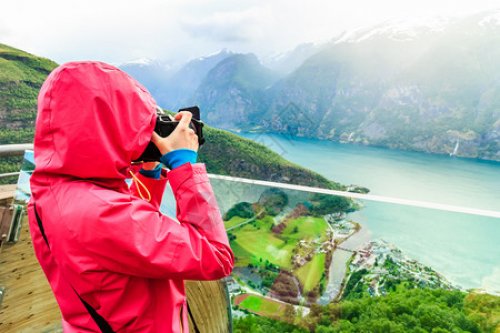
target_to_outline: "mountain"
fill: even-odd
[[[254,54],[236,54],[218,63],[212,70],[210,70],[196,91],[193,100],[199,104],[205,114],[204,119],[209,123],[218,127],[217,124],[223,124],[225,128],[230,128],[234,125],[239,125],[243,123],[252,124],[256,124],[256,119],[252,119],[265,107],[265,91],[269,87],[277,80],[278,75],[262,65]]]
[[[175,73],[175,69],[168,64],[161,61],[145,58],[137,59],[120,65],[119,68],[126,72],[144,85],[153,95],[161,91],[161,88],[165,86],[170,86],[171,78]]]
[[[0,43],[0,144],[33,142],[34,122],[36,116],[38,91],[46,77],[57,65],[55,62],[22,51]]]
[[[191,60],[177,70],[166,65],[161,62],[151,60],[124,64],[119,67],[131,75],[144,85],[151,93],[159,105],[169,109],[174,109],[197,104],[191,100],[193,94],[209,71],[221,61],[234,53],[224,49],[217,53],[204,57]]]
[[[162,104],[169,108],[171,106],[176,109],[184,106],[197,105],[196,101],[192,97],[196,90],[205,78],[208,72],[214,68],[219,63],[225,59],[233,55],[233,53],[225,49],[217,53],[204,57],[198,58],[190,61],[177,72],[175,73],[170,81],[170,86],[160,90],[158,96],[155,96]]]
[[[274,97],[265,120],[276,131],[288,131],[288,124],[297,125],[296,134],[301,135],[403,149],[423,151],[486,159],[500,160],[500,102],[499,87],[500,57],[500,25],[480,23],[489,21],[482,15],[446,23],[445,28],[435,29],[425,26],[411,30],[400,30],[397,35],[394,28],[383,29],[379,27],[368,33],[362,32],[356,41],[347,40],[334,42],[323,51],[309,59],[296,71],[274,88]],[[285,111],[293,106],[293,111],[308,120],[295,123],[285,115]]]
[[[46,77],[57,64],[53,61],[30,54],[0,43],[0,144],[23,143],[28,143],[33,141],[34,131],[34,124],[36,116],[38,91]],[[16,172],[20,170],[21,157],[0,156],[0,173]],[[8,178],[1,178],[0,183],[11,183],[15,182],[17,177],[12,177]]]
[[[362,29],[342,35],[305,60],[299,67],[269,87],[263,86],[244,94],[229,71],[217,68],[197,91],[197,99],[205,105],[209,114],[207,122],[228,129],[272,131],[300,136],[386,147],[500,161],[500,12],[488,12],[455,19],[437,19],[420,22],[387,22],[368,29]],[[238,77],[239,81],[251,79]]]
[[[334,189],[345,189],[345,187],[329,180],[318,174],[286,160],[276,153],[262,145],[228,132],[205,125],[204,132],[207,141],[199,150],[199,161],[205,163],[209,171],[213,173],[258,179],[278,181]],[[55,62],[29,54],[6,45],[0,44],[0,144],[15,143],[29,143],[33,141],[34,125],[36,117],[38,91],[48,74],[57,66]],[[16,171],[20,170],[21,157],[9,157],[1,156],[0,161],[0,173]],[[2,182],[15,181],[15,179],[2,178]]]
[[[264,60],[263,63],[265,66],[283,75],[288,74],[292,72],[298,68],[307,59],[322,49],[324,45],[319,45],[312,43],[302,43],[290,51],[276,54]]]

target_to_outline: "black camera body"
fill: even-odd
[[[179,121],[173,120],[167,115],[159,113],[158,114],[154,131],[162,137],[166,137],[173,132],[179,123]],[[203,128],[204,124],[200,118],[200,109],[196,106],[181,109],[177,112],[188,111],[193,114],[189,127],[194,130],[198,137],[199,146],[203,145],[205,141],[203,134]],[[132,162],[147,162],[160,161],[161,153],[153,142],[149,142],[149,143],[145,150],[139,158]]]

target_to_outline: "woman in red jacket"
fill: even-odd
[[[188,332],[187,312],[183,280],[213,280],[229,275],[233,267],[234,259],[223,224],[222,218],[203,163],[195,163],[198,146],[197,135],[188,127],[191,114],[183,111],[176,116],[180,123],[176,130],[166,138],[161,138],[153,132],[156,119],[156,104],[146,89],[118,68],[99,62],[72,62],[59,67],[51,73],[40,91],[34,146],[36,168],[31,178],[32,197],[28,207],[30,230],[36,255],[56,297],[62,313],[64,332]],[[163,155],[161,160],[170,170],[149,164],[133,175],[134,182],[130,189],[124,179],[131,177],[131,162],[139,157],[152,139]],[[177,202],[177,220],[160,213],[159,206],[168,180]]]

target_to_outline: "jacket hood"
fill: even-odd
[[[38,110],[34,143],[35,161],[36,168],[32,178],[34,183],[56,177],[65,177],[87,179],[103,185],[113,187],[112,183],[118,181],[122,183],[127,176],[131,161],[139,157],[150,140],[156,120],[156,103],[150,94],[142,85],[118,68],[101,62],[71,62],[60,66],[52,72],[42,86],[38,99]]]

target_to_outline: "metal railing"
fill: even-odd
[[[0,156],[23,155],[21,154],[23,154],[25,150],[32,150],[33,148],[33,144],[31,143],[26,143],[24,144],[12,144],[0,145]]]
[[[8,144],[0,145],[0,157],[5,156],[16,156],[23,155],[25,150],[32,150],[33,148],[33,144],[31,143],[26,143],[22,144]],[[19,172],[10,172],[6,173],[0,174],[0,179],[8,177],[17,176],[21,173]]]
[[[333,195],[355,199],[396,204],[406,206],[410,206],[422,208],[426,208],[444,211],[462,213],[490,217],[500,218],[500,212],[496,211],[480,209],[430,202],[382,196],[344,191],[339,191],[300,185],[291,184],[251,179],[229,176],[213,174],[208,174],[210,178],[236,182],[267,186],[278,188]],[[28,143],[26,144],[16,144],[0,145],[0,156],[19,155],[23,154],[25,150],[33,150],[33,144]],[[0,174],[0,178],[15,176],[20,174],[20,172],[12,172],[8,173]]]

